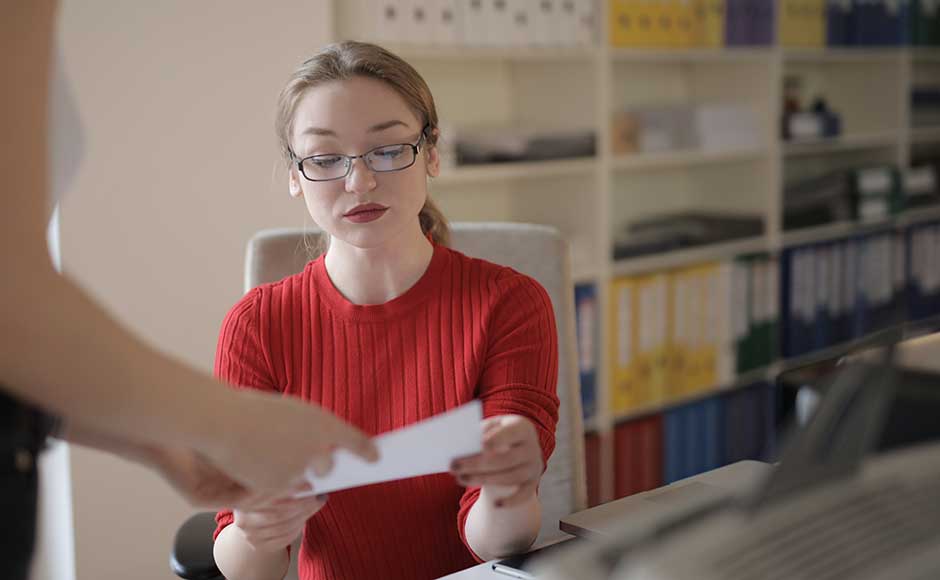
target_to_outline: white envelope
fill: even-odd
[[[456,458],[480,453],[482,449],[482,407],[480,401],[475,400],[460,407],[401,429],[386,433],[375,438],[380,458],[376,463],[368,463],[344,449],[337,450],[334,456],[334,467],[326,477],[318,477],[309,469],[306,475],[314,489],[294,496],[302,497],[382,482],[449,471],[450,464]]]

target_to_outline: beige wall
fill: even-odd
[[[60,39],[85,126],[86,150],[81,172],[63,207],[62,242],[66,270],[122,320],[161,349],[202,368],[210,370],[218,328],[225,311],[240,295],[243,246],[250,233],[261,227],[303,224],[303,206],[290,201],[281,180],[274,176],[275,156],[271,125],[276,94],[292,68],[328,38],[329,2],[313,0],[241,1],[64,0],[60,13]],[[174,531],[190,510],[166,485],[145,470],[81,448],[72,454],[78,580],[168,579],[167,555]]]

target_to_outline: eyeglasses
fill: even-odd
[[[298,159],[294,157],[300,172],[308,181],[319,182],[343,179],[350,174],[354,160],[362,159],[371,171],[380,173],[401,171],[412,166],[416,161],[422,142],[425,138],[430,125],[424,126],[416,143],[404,143],[380,146],[372,149],[360,155],[351,156],[340,154],[320,154]]]

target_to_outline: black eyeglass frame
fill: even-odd
[[[422,142],[426,140],[431,126],[428,122],[422,129],[416,143],[396,143],[379,146],[371,149],[360,155],[328,154],[320,154],[299,158],[291,150],[291,156],[297,164],[297,169],[304,178],[309,181],[319,183],[346,179],[352,171],[353,162],[357,159],[362,159],[370,171],[377,173],[389,173],[402,171],[411,167],[416,163],[418,155],[421,150]],[[412,162],[401,168],[386,170],[379,170],[372,167],[367,159],[367,156],[380,149],[397,146],[407,146],[412,148],[413,156]],[[345,161],[345,172],[342,176],[326,179],[315,179],[308,177],[304,171],[303,166],[304,162],[309,159],[317,158],[318,157],[342,157]]]

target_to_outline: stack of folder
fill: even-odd
[[[663,417],[664,442],[663,447],[663,481],[667,484],[724,465],[725,448],[725,435],[724,406],[721,397],[711,397],[704,400],[674,408],[666,412]]]
[[[659,487],[663,484],[663,423],[661,415],[655,415],[620,424],[616,427],[614,433],[614,489],[615,497],[619,498]]]
[[[776,359],[778,350],[777,341],[779,322],[779,266],[775,258],[762,253],[736,258],[731,269],[732,283],[732,323],[734,331],[734,347],[735,373],[740,374],[768,366]]]
[[[775,0],[726,0],[725,45],[730,46],[768,46],[774,42],[775,16]]]
[[[900,312],[903,289],[906,284],[904,238],[889,230],[840,240],[789,248],[783,252],[782,293],[783,302],[782,349],[784,357],[794,357],[853,339],[901,322],[903,317]]]
[[[720,47],[724,44],[725,0],[611,0],[609,4],[609,31],[611,45],[621,47],[657,48]]]
[[[936,163],[915,162],[903,175],[904,207],[909,208],[940,204],[940,184],[938,184],[937,169]]]
[[[724,397],[725,445],[723,464],[729,464],[748,459],[769,460],[775,456],[777,447],[777,429],[778,397],[777,388],[770,383],[760,382],[745,388],[734,391]]]
[[[937,4],[936,0],[827,0],[826,13],[826,40],[828,45],[833,46],[857,45],[862,46],[891,46],[911,44],[937,44],[936,34]]]
[[[940,222],[911,226],[906,233],[907,247],[907,311],[910,319],[917,320],[940,314],[940,256]]]
[[[775,453],[779,401],[776,387],[766,382],[758,382],[729,392],[672,408],[662,413],[632,420],[618,425],[614,433],[614,491],[617,498],[639,493],[735,462],[747,459],[771,459]]]
[[[500,0],[384,0],[377,2],[370,0],[346,0],[346,13],[353,28],[347,32],[348,36],[397,45],[452,46],[534,47],[545,46],[592,46],[597,41],[598,0],[540,0],[536,2]]]
[[[856,219],[863,221],[877,221],[884,220],[892,215],[900,213],[904,208],[904,195],[902,187],[900,170],[890,165],[883,165],[857,169],[852,172],[852,183],[856,209]]]
[[[611,290],[612,339],[610,344],[611,410],[615,416],[635,412],[649,406],[680,399],[732,383],[739,374],[770,365],[777,356],[779,305],[778,263],[766,254],[744,256],[722,263],[709,263],[641,276],[613,280]]]
[[[788,47],[821,47],[826,44],[827,14],[825,0],[779,0],[779,17],[778,36],[780,45]]]
[[[665,400],[668,381],[670,349],[670,277],[664,273],[613,280],[611,290],[612,339],[610,344],[611,378],[611,409],[614,414],[624,413],[649,405],[658,404]]]
[[[773,455],[775,446],[777,404],[776,389],[767,383],[761,382],[718,396],[711,397],[671,409],[663,414],[663,483],[666,484],[745,459],[767,459]]]

